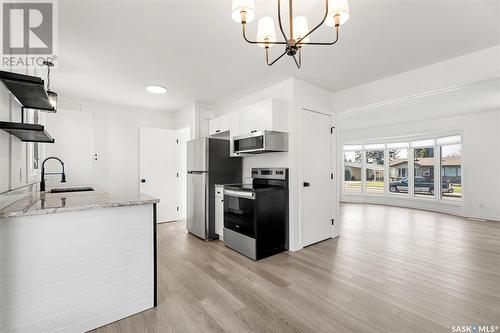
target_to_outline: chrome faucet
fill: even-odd
[[[45,191],[45,175],[47,174],[48,175],[61,174],[61,182],[64,183],[66,182],[66,178],[64,166],[64,162],[60,159],[56,157],[48,157],[43,161],[42,166],[41,177],[40,186],[40,190],[41,192]],[[49,159],[54,159],[60,162],[62,168],[62,172],[46,173],[45,171],[45,164]]]

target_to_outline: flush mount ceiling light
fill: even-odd
[[[148,85],[147,87],[146,85],[146,90],[151,93],[158,94],[164,94],[168,91],[167,90],[165,87],[158,85]]]
[[[301,59],[302,47],[306,45],[322,45],[327,46],[335,44],[339,39],[339,26],[345,23],[349,18],[349,9],[347,0],[325,0],[325,12],[321,22],[309,30],[307,19],[303,16],[294,17],[293,12],[293,0],[289,0],[289,36],[287,36],[283,28],[281,17],[281,0],[277,0],[277,15],[279,27],[285,41],[277,41],[277,39],[274,22],[271,17],[263,17],[259,19],[256,40],[254,41],[248,39],[246,35],[246,24],[251,22],[255,17],[255,5],[253,0],[233,0],[232,7],[232,17],[236,22],[241,23],[244,40],[251,44],[256,44],[261,47],[265,48],[265,56],[267,65],[271,66],[285,55],[292,56],[298,69],[301,67]],[[329,27],[335,27],[335,40],[331,42],[314,42],[310,41],[310,35],[324,24]],[[275,59],[269,62],[269,48],[275,45],[281,45],[285,46],[285,51]]]

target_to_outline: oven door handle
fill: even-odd
[[[255,200],[255,195],[253,192],[243,191],[237,191],[225,189],[224,192],[224,194],[230,196],[243,198],[253,200]]]

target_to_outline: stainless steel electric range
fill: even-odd
[[[224,244],[229,247],[254,260],[258,260],[286,250],[288,235],[288,168],[253,168],[252,173],[252,184],[248,185],[228,186],[224,187]]]

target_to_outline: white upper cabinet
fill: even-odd
[[[266,130],[288,132],[288,112],[286,102],[273,98],[269,98],[258,103],[244,107],[238,110],[213,119],[209,121],[209,135],[214,136],[229,137],[231,144],[231,156],[239,156],[239,154],[233,153],[233,138],[236,136],[247,134],[257,131]]]
[[[241,129],[240,112],[236,111],[229,114],[230,116],[230,134],[231,138],[233,136],[240,135],[241,133]]]
[[[256,105],[257,130],[262,130],[281,131],[285,132],[288,131],[288,121],[286,103],[282,101],[275,99],[268,99],[261,102]]]
[[[218,117],[209,121],[209,135],[215,135],[220,133],[224,133],[230,131],[232,124],[233,120],[232,122],[233,117],[232,114],[227,114],[220,117]]]
[[[219,125],[220,121],[219,118],[217,118],[209,120],[209,135],[213,135],[216,134],[219,129]]]
[[[229,113],[213,119],[209,121],[209,135],[217,135],[221,133],[230,132],[230,137],[262,130],[283,131],[288,131],[287,110],[286,102],[271,98],[255,104],[247,106],[237,111]]]
[[[259,131],[258,110],[257,105],[250,105],[239,110],[240,118],[240,134],[245,134],[250,133],[254,131]]]
[[[254,131],[266,130],[279,131],[288,131],[287,110],[285,102],[271,98],[250,106],[240,109],[240,134],[252,133]]]

